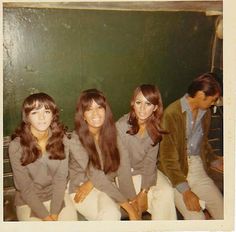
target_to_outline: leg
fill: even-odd
[[[80,213],[88,220],[120,220],[121,216],[121,214],[118,205],[104,193],[94,188],[93,189],[89,194],[84,200],[83,202],[79,203],[75,203],[74,200],[75,193],[71,194],[70,195],[72,200],[75,205],[75,206],[79,213]]]
[[[224,215],[223,214],[224,210],[223,209],[223,197],[221,193],[214,183],[212,179],[208,177],[204,170],[202,170],[201,179],[191,187],[192,191],[202,200],[206,202],[206,208],[214,219],[223,219]]]
[[[58,221],[76,221],[78,220],[77,215],[77,213],[74,205],[68,193],[65,193],[64,202],[65,202],[65,206],[61,211],[58,218]]]
[[[156,186],[152,186],[149,191],[148,194],[148,212],[150,212],[152,216],[152,220],[175,220],[177,219],[174,201],[174,192],[172,187],[169,181],[165,175],[164,177],[164,174],[158,170]]]
[[[97,214],[98,214],[97,209],[97,191],[94,187],[82,203],[76,203],[74,200],[75,193],[70,194],[71,199],[77,211],[81,214],[88,220],[96,220]]]
[[[31,212],[31,208],[27,205],[22,205],[24,206],[16,206],[16,210],[17,218],[19,221],[43,221],[39,218],[35,217],[30,217]]]
[[[121,214],[119,205],[116,203],[109,197],[104,192],[100,192],[100,193],[98,196],[98,211],[97,220],[105,220],[109,221],[114,220],[118,220],[118,222],[121,218]]]

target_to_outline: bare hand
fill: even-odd
[[[147,211],[148,207],[148,203],[147,192],[144,191],[140,191],[136,198],[136,200],[138,207],[138,211],[140,215],[141,216],[143,212]]]
[[[58,215],[56,214],[52,214],[50,215],[53,220],[56,221],[58,220]]]
[[[198,213],[201,209],[199,202],[199,199],[197,195],[195,194],[190,190],[186,190],[186,191],[182,193],[184,202],[188,210],[193,211],[197,211]]]
[[[210,168],[216,171],[223,173],[223,165],[224,167],[223,161],[223,157],[218,156],[216,160],[215,160],[210,164]]]
[[[86,182],[79,187],[78,188],[78,189],[74,198],[75,202],[78,203],[83,201],[87,196],[93,188],[93,185],[91,181],[88,181]]]
[[[54,221],[54,219],[50,216],[52,215],[49,215],[41,220],[46,221]]]
[[[119,205],[124,209],[125,209],[128,214],[130,220],[139,220],[141,219],[138,213],[138,212],[132,204],[128,202],[125,202]]]

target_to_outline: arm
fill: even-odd
[[[122,140],[120,135],[118,135],[117,140],[117,142],[120,154],[120,166],[117,172],[117,177],[119,188],[122,194],[128,198],[130,200],[134,199],[136,196],[135,188],[133,183],[131,170],[131,166],[129,157],[129,153],[125,146],[123,141]]]
[[[44,205],[40,200],[34,190],[34,183],[32,179],[31,179],[27,170],[26,166],[22,166],[20,160],[22,152],[22,150],[20,146],[20,142],[12,141],[9,146],[9,155],[12,168],[13,172],[14,181],[16,188],[20,193],[22,198],[31,209],[39,218],[44,219],[48,217],[49,216],[49,212],[48,211]]]
[[[165,114],[163,120],[163,127],[170,133],[163,136],[163,139],[160,144],[160,161],[165,173],[168,177],[172,183],[183,196],[183,199],[187,208],[192,211],[200,211],[199,199],[191,190],[188,184],[186,177],[181,168],[179,160],[185,158],[180,156],[184,156],[185,151],[183,148],[183,154],[178,154],[181,149],[177,146],[184,146],[185,142],[185,136],[180,137],[183,135],[183,131],[186,126],[182,119],[177,117],[170,114]]]
[[[56,216],[54,215],[59,215],[60,212],[63,206],[65,192],[67,180],[68,172],[68,158],[67,156],[64,160],[60,160],[59,163],[59,165],[55,174],[53,177],[52,181],[53,191],[52,198],[50,206],[50,214]]]
[[[145,156],[143,162],[143,167],[144,172],[142,174],[142,178],[141,189],[144,189],[149,190],[150,187],[156,185],[157,175],[157,157],[159,145],[157,143],[157,145],[153,147],[153,146],[151,147]]]
[[[179,150],[180,150],[179,146],[184,146],[185,140],[185,136],[181,136],[184,132],[181,130],[185,130],[185,124],[182,119],[179,119],[178,116],[174,116],[172,112],[172,114],[165,113],[162,122],[162,128],[163,128],[169,132],[169,134],[167,134],[163,135],[163,139],[160,143],[160,147],[159,156],[160,165],[163,170],[164,174],[169,178],[173,186],[174,187],[175,187],[179,184],[187,183],[186,177],[181,167],[180,163],[181,155],[183,156],[186,154],[179,154]],[[179,143],[183,143],[184,144],[179,144]],[[184,149],[182,149],[183,151],[184,153]]]

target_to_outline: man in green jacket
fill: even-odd
[[[163,136],[163,139],[160,144],[159,168],[169,179],[175,189],[175,202],[176,206],[185,219],[206,219],[202,210],[206,208],[214,219],[223,219],[223,196],[207,173],[207,167],[215,155],[208,141],[208,133],[210,125],[211,112],[209,108],[216,102],[221,93],[221,88],[219,84],[212,73],[206,73],[193,80],[188,89],[187,93],[180,99],[174,102],[167,107],[164,113],[162,124],[163,129],[167,130],[169,133]]]

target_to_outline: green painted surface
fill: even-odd
[[[183,95],[187,86],[193,77],[210,69],[211,49],[214,30],[214,17],[207,17],[204,13],[184,12],[148,12],[73,10],[43,9],[4,8],[3,13],[4,59],[4,136],[11,134],[20,121],[20,110],[22,102],[31,92],[43,91],[53,96],[55,100],[61,109],[61,120],[72,130],[73,126],[74,111],[77,98],[82,90],[89,88],[97,88],[104,91],[112,107],[116,119],[128,111],[130,97],[134,88],[141,83],[150,83],[158,85],[162,93],[165,106],[175,99]]]

